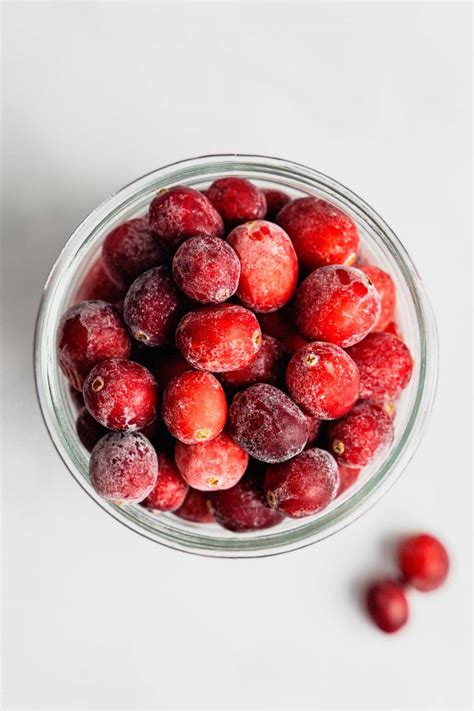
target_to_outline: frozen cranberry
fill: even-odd
[[[375,331],[383,331],[393,319],[396,305],[396,291],[394,283],[390,275],[374,265],[362,265],[358,268],[366,274],[369,278],[378,292],[381,300],[381,308],[380,315],[373,329]]]
[[[380,297],[368,277],[358,269],[338,266],[327,266],[316,270],[305,279],[297,290],[296,315],[297,326],[304,338],[312,340],[327,341],[343,347],[351,346],[364,338],[374,326],[380,314]]]
[[[393,335],[401,339],[402,341],[402,337],[399,329],[396,323],[397,322],[391,321],[383,330],[383,332],[392,334]]]
[[[265,197],[262,191],[250,182],[242,178],[235,177],[217,178],[206,191],[207,197],[221,216],[227,227],[233,227],[241,223],[264,218],[267,208]]]
[[[173,512],[176,516],[188,521],[198,523],[213,523],[215,519],[210,499],[208,493],[189,488],[187,495],[183,503],[178,509]]]
[[[258,383],[235,395],[233,399],[229,413],[230,433],[236,442],[252,456],[258,460],[270,463],[281,462],[293,457],[303,450],[308,438],[308,426],[304,415],[294,402],[284,393],[273,385]]]
[[[170,339],[179,318],[180,306],[179,296],[170,271],[166,266],[160,266],[147,271],[134,281],[127,294],[124,307],[124,318],[134,338],[148,346],[158,346],[167,343]]]
[[[366,598],[367,611],[375,625],[384,632],[388,633],[392,633],[397,631],[407,623],[409,610],[407,599],[402,585],[394,580],[387,579],[373,584],[367,589]]]
[[[114,430],[134,430],[139,429],[152,422],[157,415],[158,399],[158,388],[155,380],[152,375],[147,369],[135,362],[117,359],[111,359],[97,364],[92,370],[85,382],[83,391],[86,406],[92,416],[105,427]]]
[[[158,453],[158,476],[154,487],[148,496],[142,501],[142,505],[150,509],[161,511],[174,511],[180,507],[183,503],[189,490],[188,486],[180,474],[172,458],[166,454]]]
[[[183,243],[177,251],[173,259],[173,276],[178,287],[190,298],[202,303],[217,304],[224,302],[237,291],[240,274],[240,261],[232,247],[220,238],[207,236],[196,236]]]
[[[446,579],[449,569],[449,558],[446,550],[438,539],[428,534],[419,534],[407,538],[401,542],[398,552],[398,559],[400,568],[406,580],[417,589],[424,592],[431,591],[439,587]]]
[[[175,448],[175,461],[183,477],[191,487],[203,491],[227,489],[235,485],[242,477],[247,467],[248,461],[248,454],[224,432],[212,440],[199,444],[187,444],[177,441]]]
[[[61,319],[57,336],[58,360],[60,368],[69,381],[76,389],[81,390],[85,379],[90,371],[98,362],[110,358],[128,358],[131,350],[131,341],[124,324],[118,313],[112,305],[104,301],[84,301],[70,308],[64,313]]]
[[[314,448],[305,451],[289,461],[268,467],[264,480],[264,488],[268,504],[286,516],[293,518],[298,518],[314,514],[327,507],[335,497],[339,486],[339,477],[337,464],[332,456],[325,450]]]
[[[114,304],[124,296],[124,290],[112,281],[106,271],[102,260],[98,260],[90,269],[84,278],[76,294],[74,301],[77,302],[92,300],[99,300],[108,302]]]
[[[92,484],[97,493],[106,499],[113,501],[123,501],[140,502],[151,492],[156,482],[158,473],[158,460],[156,452],[150,442],[141,433],[133,432],[110,433],[101,438],[94,448],[91,455],[89,469]]]
[[[222,219],[207,197],[197,190],[183,186],[177,186],[161,190],[152,201],[149,208],[149,222],[152,229],[158,236],[168,250],[173,251],[183,242],[187,239],[199,235],[222,237],[224,228]]]
[[[92,451],[96,443],[107,433],[107,429],[104,427],[91,416],[86,407],[83,407],[79,413],[76,422],[76,429],[78,437],[86,449],[90,452]]]
[[[257,320],[253,313],[247,309],[238,305],[224,304],[218,306],[206,307],[198,311],[188,313],[180,322],[176,331],[176,344],[189,363],[197,369],[218,372],[233,371],[244,367],[253,361],[261,347],[262,339],[261,331]]]
[[[266,313],[258,313],[257,316],[262,332],[281,341],[287,336],[294,332],[294,328],[287,314],[287,309],[281,309],[277,311]]]
[[[409,349],[399,338],[387,333],[379,332],[370,334],[363,340],[349,348],[347,352],[356,364],[360,373],[360,397],[378,402],[383,402],[395,400],[409,382],[412,374],[413,362]]]
[[[339,347],[329,343],[319,342],[313,342],[296,351],[289,362],[286,373],[286,385],[291,396],[297,404],[309,413],[322,419],[329,420],[339,418],[351,409],[358,397],[359,391],[359,373],[356,365],[352,359]]]
[[[307,341],[296,331],[295,330],[281,340],[282,344],[288,353],[293,354],[298,350],[303,347],[307,345]]]
[[[267,211],[265,217],[267,220],[274,221],[280,210],[290,201],[290,197],[282,191],[275,189],[263,189],[262,191],[265,197],[267,205]]]
[[[355,224],[346,214],[333,205],[321,199],[314,197],[306,197],[290,201],[279,213],[277,219],[278,224],[286,231],[292,241],[302,268],[307,271],[311,271],[321,266],[337,264],[350,266],[356,262],[359,248],[359,235]]]
[[[330,447],[338,462],[349,466],[360,467],[365,466],[389,447],[393,438],[393,425],[391,419],[381,405],[368,401],[360,401],[342,418],[329,424],[328,431],[328,439]]]
[[[241,271],[237,295],[244,305],[258,312],[267,312],[279,309],[291,299],[296,288],[298,277],[298,264],[296,255],[288,235],[278,226],[263,220],[256,220],[236,227],[227,237],[228,242],[237,254],[241,264]]]
[[[220,379],[228,391],[235,391],[241,389],[258,382],[269,383],[273,385],[277,385],[282,381],[287,357],[284,349],[278,340],[266,335],[262,335],[262,345],[255,359],[248,365],[241,369],[233,371],[229,371],[220,375]]]
[[[232,488],[213,493],[212,504],[217,522],[223,527],[234,532],[241,532],[265,529],[280,523],[283,517],[280,513],[268,506],[263,491],[261,476],[255,473],[247,472],[243,478]]]
[[[308,438],[305,449],[307,449],[313,446],[318,438],[321,427],[322,421],[318,418],[312,415],[305,413],[304,412],[308,427]]]
[[[360,468],[346,466],[339,463],[338,465],[340,482],[337,494],[339,496],[356,482],[361,470]]]

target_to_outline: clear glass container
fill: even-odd
[[[271,555],[293,550],[316,542],[342,529],[370,508],[392,485],[408,464],[419,442],[434,399],[437,374],[437,334],[433,315],[418,273],[403,245],[381,217],[357,195],[336,181],[310,168],[281,159],[249,155],[215,155],[186,160],[163,167],[138,179],[110,197],[92,212],[76,229],[61,252],[47,280],[39,310],[35,339],[35,372],[38,396],[45,422],[55,446],[67,467],[81,487],[109,514],[132,530],[154,541],[178,550],[204,555],[230,557],[247,557]],[[362,254],[391,274],[397,289],[397,321],[415,360],[414,372],[410,383],[397,404],[394,441],[388,455],[364,469],[356,483],[318,515],[298,520],[288,519],[273,529],[240,534],[231,533],[215,524],[205,525],[193,524],[168,513],[156,514],[136,504],[118,506],[106,501],[96,494],[89,481],[88,470],[89,455],[77,437],[75,428],[76,410],[70,396],[67,383],[58,366],[56,348],[56,332],[61,315],[72,303],[81,281],[99,255],[103,238],[111,229],[130,218],[145,214],[154,194],[162,188],[180,184],[202,189],[217,178],[229,175],[242,176],[263,187],[280,188],[293,196],[313,195],[329,200],[351,216],[357,225],[362,240]]]

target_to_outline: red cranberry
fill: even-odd
[[[374,327],[373,331],[383,331],[393,319],[396,305],[396,292],[395,285],[390,275],[374,265],[363,265],[359,267],[369,278],[379,294],[381,302],[381,308],[380,315]]]
[[[233,371],[244,367],[253,361],[261,347],[262,337],[258,321],[252,312],[238,305],[222,304],[222,305],[204,308],[199,311],[189,313],[181,320],[176,331],[176,342],[179,349],[191,365],[197,369],[218,372]]]
[[[290,197],[282,191],[275,189],[263,189],[262,191],[265,197],[267,205],[267,211],[265,217],[266,220],[274,221],[280,210],[290,201]]]
[[[304,412],[308,427],[308,438],[305,449],[307,449],[314,445],[318,438],[321,427],[322,421],[318,418],[312,415],[305,413]]]
[[[335,497],[339,486],[339,477],[337,464],[332,456],[323,449],[313,448],[305,451],[289,461],[268,467],[264,481],[264,488],[267,500],[271,506],[286,516],[293,518],[298,518],[314,514],[327,507]]]
[[[221,216],[226,226],[233,227],[241,223],[264,218],[267,208],[265,197],[262,191],[250,182],[242,178],[235,177],[217,178],[206,191],[207,197]]]
[[[202,303],[211,304],[219,304],[230,298],[237,290],[240,274],[240,260],[230,245],[220,238],[207,236],[196,236],[183,243],[177,251],[173,259],[173,276],[178,287],[190,298]]]
[[[142,505],[150,509],[161,511],[174,511],[182,505],[188,492],[189,488],[185,481],[184,481],[171,457],[162,453],[158,453],[158,476],[153,489],[147,497],[142,501]]]
[[[91,455],[89,469],[92,485],[99,495],[106,499],[117,502],[123,501],[140,502],[151,492],[156,482],[158,473],[158,460],[156,452],[150,442],[139,432],[119,432],[106,434],[95,446]]]
[[[149,213],[149,222],[152,229],[170,251],[174,251],[179,245],[187,239],[199,235],[221,237],[224,229],[222,219],[205,195],[190,187],[177,186],[160,191],[150,204]]]
[[[282,344],[288,353],[293,354],[301,348],[307,345],[307,341],[296,331],[295,330],[281,340]]]
[[[389,447],[393,438],[393,425],[391,419],[381,405],[368,401],[360,401],[342,418],[329,424],[328,431],[328,439],[331,450],[339,463],[355,467],[365,466]]]
[[[337,494],[338,496],[340,495],[354,484],[360,474],[361,468],[351,467],[339,463],[338,465],[340,482]]]
[[[408,602],[402,585],[393,580],[385,580],[372,584],[367,591],[366,602],[368,612],[375,625],[384,632],[389,633],[395,632],[405,625],[408,619]]]
[[[135,362],[117,359],[111,359],[97,364],[90,373],[84,385],[84,397],[86,406],[92,416],[100,423],[109,429],[116,430],[134,430],[139,429],[152,422],[157,415],[158,399],[158,388],[155,380],[147,369]]]
[[[307,271],[311,271],[321,266],[337,264],[350,266],[356,262],[359,248],[359,235],[355,224],[346,214],[333,205],[321,199],[314,197],[306,197],[290,201],[279,213],[277,219],[278,224],[288,233],[292,241],[302,268]]]
[[[237,394],[233,399],[229,413],[230,433],[236,442],[252,456],[258,460],[270,463],[281,462],[293,457],[303,450],[308,438],[308,426],[304,415],[294,402],[284,393],[273,385],[258,383]]]
[[[397,325],[394,321],[391,321],[383,330],[383,332],[388,333],[397,337],[403,340],[399,329]]]
[[[313,342],[298,350],[292,357],[288,365],[286,373],[286,382],[289,393],[296,403],[309,413],[321,419],[329,420],[338,418],[348,412],[357,400],[359,392],[359,373],[356,365],[352,359],[339,347],[329,343],[319,342]]]
[[[297,292],[296,315],[297,327],[306,339],[327,341],[343,347],[351,346],[364,338],[374,326],[380,314],[380,298],[375,288],[365,274],[358,269],[335,266],[327,266],[316,270],[303,281]]]
[[[199,444],[185,444],[177,441],[175,448],[175,461],[183,477],[191,487],[203,491],[208,491],[232,488],[241,478],[247,468],[248,460],[248,454],[224,432],[212,440]]]
[[[70,308],[63,314],[60,323],[57,338],[59,367],[75,389],[82,390],[85,379],[94,365],[103,360],[114,357],[121,358],[128,358],[131,350],[131,341],[124,324],[119,315],[112,305],[104,301],[84,301]]]
[[[78,437],[86,449],[91,452],[98,441],[107,433],[107,429],[104,427],[91,416],[86,407],[83,407],[79,413],[76,422],[76,429]]]
[[[157,381],[163,389],[165,388],[172,379],[190,369],[190,365],[180,353],[175,351],[164,351],[159,353],[155,358],[153,366],[150,368],[155,376]]]
[[[283,378],[285,364],[287,357],[285,351],[280,343],[276,339],[269,336],[263,335],[261,348],[256,357],[250,364],[238,370],[233,371],[229,371],[220,375],[220,379],[228,391],[235,391],[241,389],[258,382],[267,383],[274,385],[278,385]]]
[[[215,519],[208,493],[189,488],[188,493],[183,503],[178,509],[173,512],[176,516],[188,521],[198,523],[213,523]]]
[[[148,346],[158,346],[167,343],[170,339],[179,317],[180,305],[178,292],[175,286],[169,269],[163,265],[147,271],[134,281],[127,294],[124,307],[124,318],[134,338]]]
[[[76,294],[74,301],[79,302],[93,300],[99,300],[108,302],[114,304],[124,296],[124,291],[112,281],[105,270],[102,260],[98,260],[90,269],[84,278]]]
[[[244,305],[258,312],[267,312],[279,309],[291,299],[296,288],[298,277],[298,261],[290,239],[282,229],[272,223],[262,220],[256,220],[236,227],[228,236],[227,240],[237,254],[241,264],[241,271],[237,295]]]
[[[407,538],[400,543],[398,554],[399,566],[406,580],[417,589],[424,592],[431,591],[439,587],[446,579],[449,569],[449,558],[446,550],[438,539],[428,534],[419,534]]]
[[[243,478],[232,488],[213,493],[212,504],[217,522],[223,527],[234,532],[241,532],[265,529],[280,523],[283,517],[279,512],[269,507],[264,496],[261,478],[258,474],[247,472]]]

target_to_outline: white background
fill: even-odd
[[[4,707],[9,709],[276,708],[468,708],[470,697],[470,568],[471,520],[469,295],[470,267],[470,7],[466,4],[318,4],[174,4],[14,4],[4,6],[3,340],[4,484]],[[424,279],[438,318],[441,348],[439,393],[427,433],[406,473],[386,498],[361,520],[330,540],[296,553],[269,559],[228,561],[187,556],[150,543],[114,522],[87,498],[64,469],[47,437],[34,396],[31,362],[32,332],[41,288],[57,252],[78,222],[110,193],[137,176],[168,162],[199,154],[240,151],[282,156],[313,166],[353,188],[383,215],[407,246]],[[396,534],[422,528],[440,534],[452,553],[452,574],[444,589],[430,595],[413,594],[410,625],[399,635],[388,638],[371,627],[357,605],[359,586],[376,572],[392,570],[384,551]]]

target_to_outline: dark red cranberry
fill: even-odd
[[[329,424],[327,433],[330,449],[339,463],[350,466],[361,467],[370,463],[375,457],[380,455],[387,450],[393,440],[393,427],[392,420],[381,405],[368,401],[360,401],[342,418]]]
[[[322,420],[314,416],[304,413],[308,426],[308,438],[307,443],[305,448],[307,449],[312,447],[315,443],[318,438],[322,423]]]
[[[76,389],[71,385],[69,387],[69,394],[75,408],[79,411],[84,405],[84,401],[82,393],[83,392]]]
[[[230,488],[236,484],[242,477],[247,467],[248,461],[248,454],[224,432],[212,440],[198,444],[187,444],[177,441],[175,448],[175,461],[183,477],[191,487],[203,491],[210,491]]]
[[[395,285],[390,275],[374,265],[367,264],[359,267],[369,278],[378,292],[381,300],[381,308],[380,315],[373,329],[375,331],[382,331],[393,321],[396,304],[396,290]]]
[[[76,429],[78,437],[86,449],[91,452],[98,441],[107,433],[107,429],[104,427],[91,416],[86,407],[82,407],[78,414],[76,422]]]
[[[361,471],[361,468],[351,467],[347,466],[339,463],[338,465],[340,482],[337,494],[338,496],[340,495],[354,484],[358,477]]]
[[[265,197],[262,191],[250,182],[242,178],[235,177],[217,178],[206,191],[207,197],[221,216],[227,227],[233,227],[244,222],[265,218],[267,207]]]
[[[265,529],[276,525],[284,518],[281,514],[268,506],[264,495],[261,474],[247,472],[244,476],[236,485],[229,489],[216,492],[212,497],[212,505],[217,522],[223,527],[234,532],[241,532]]]
[[[265,217],[266,220],[274,221],[279,211],[292,199],[287,194],[282,191],[275,189],[263,189],[262,191],[265,196],[267,207],[267,211]]]
[[[384,632],[389,633],[393,633],[397,631],[406,624],[408,617],[408,603],[403,586],[394,580],[387,579],[373,584],[368,589],[366,595],[366,602],[368,613],[375,625]]]
[[[142,501],[142,505],[150,509],[161,511],[174,511],[179,508],[183,504],[189,489],[188,486],[180,474],[172,458],[164,453],[158,453],[158,476],[153,489],[147,497]]]
[[[400,544],[398,552],[398,559],[400,568],[406,580],[417,589],[424,592],[431,591],[439,587],[446,579],[449,569],[449,558],[446,550],[438,539],[428,534],[418,534],[404,539]]]
[[[182,505],[176,510],[173,513],[177,516],[187,521],[197,523],[214,523],[215,519],[210,499],[208,493],[189,488],[188,493]]]
[[[285,365],[287,360],[287,356],[285,350],[278,340],[269,336],[263,335],[262,340],[262,345],[255,359],[247,366],[238,370],[221,373],[220,379],[228,391],[236,391],[258,382],[279,385],[283,378]]]
[[[170,270],[164,266],[159,266],[144,273],[134,281],[127,294],[124,307],[124,318],[134,338],[148,346],[158,346],[169,342],[179,318],[180,306],[179,294],[174,283]]]
[[[276,338],[281,341],[294,332],[294,327],[291,322],[286,309],[285,308],[274,312],[266,313],[259,313],[257,316],[259,322],[263,333]]]
[[[285,349],[289,354],[293,354],[301,348],[307,345],[308,342],[295,330],[281,340],[281,342]]]
[[[108,302],[114,304],[124,297],[124,290],[112,281],[105,270],[102,260],[99,260],[91,267],[83,279],[74,298],[75,303],[92,300],[99,300]]]
[[[172,379],[190,369],[190,364],[186,360],[179,352],[172,350],[165,350],[159,352],[154,358],[154,363],[150,368],[155,376],[161,388],[165,388]]]

